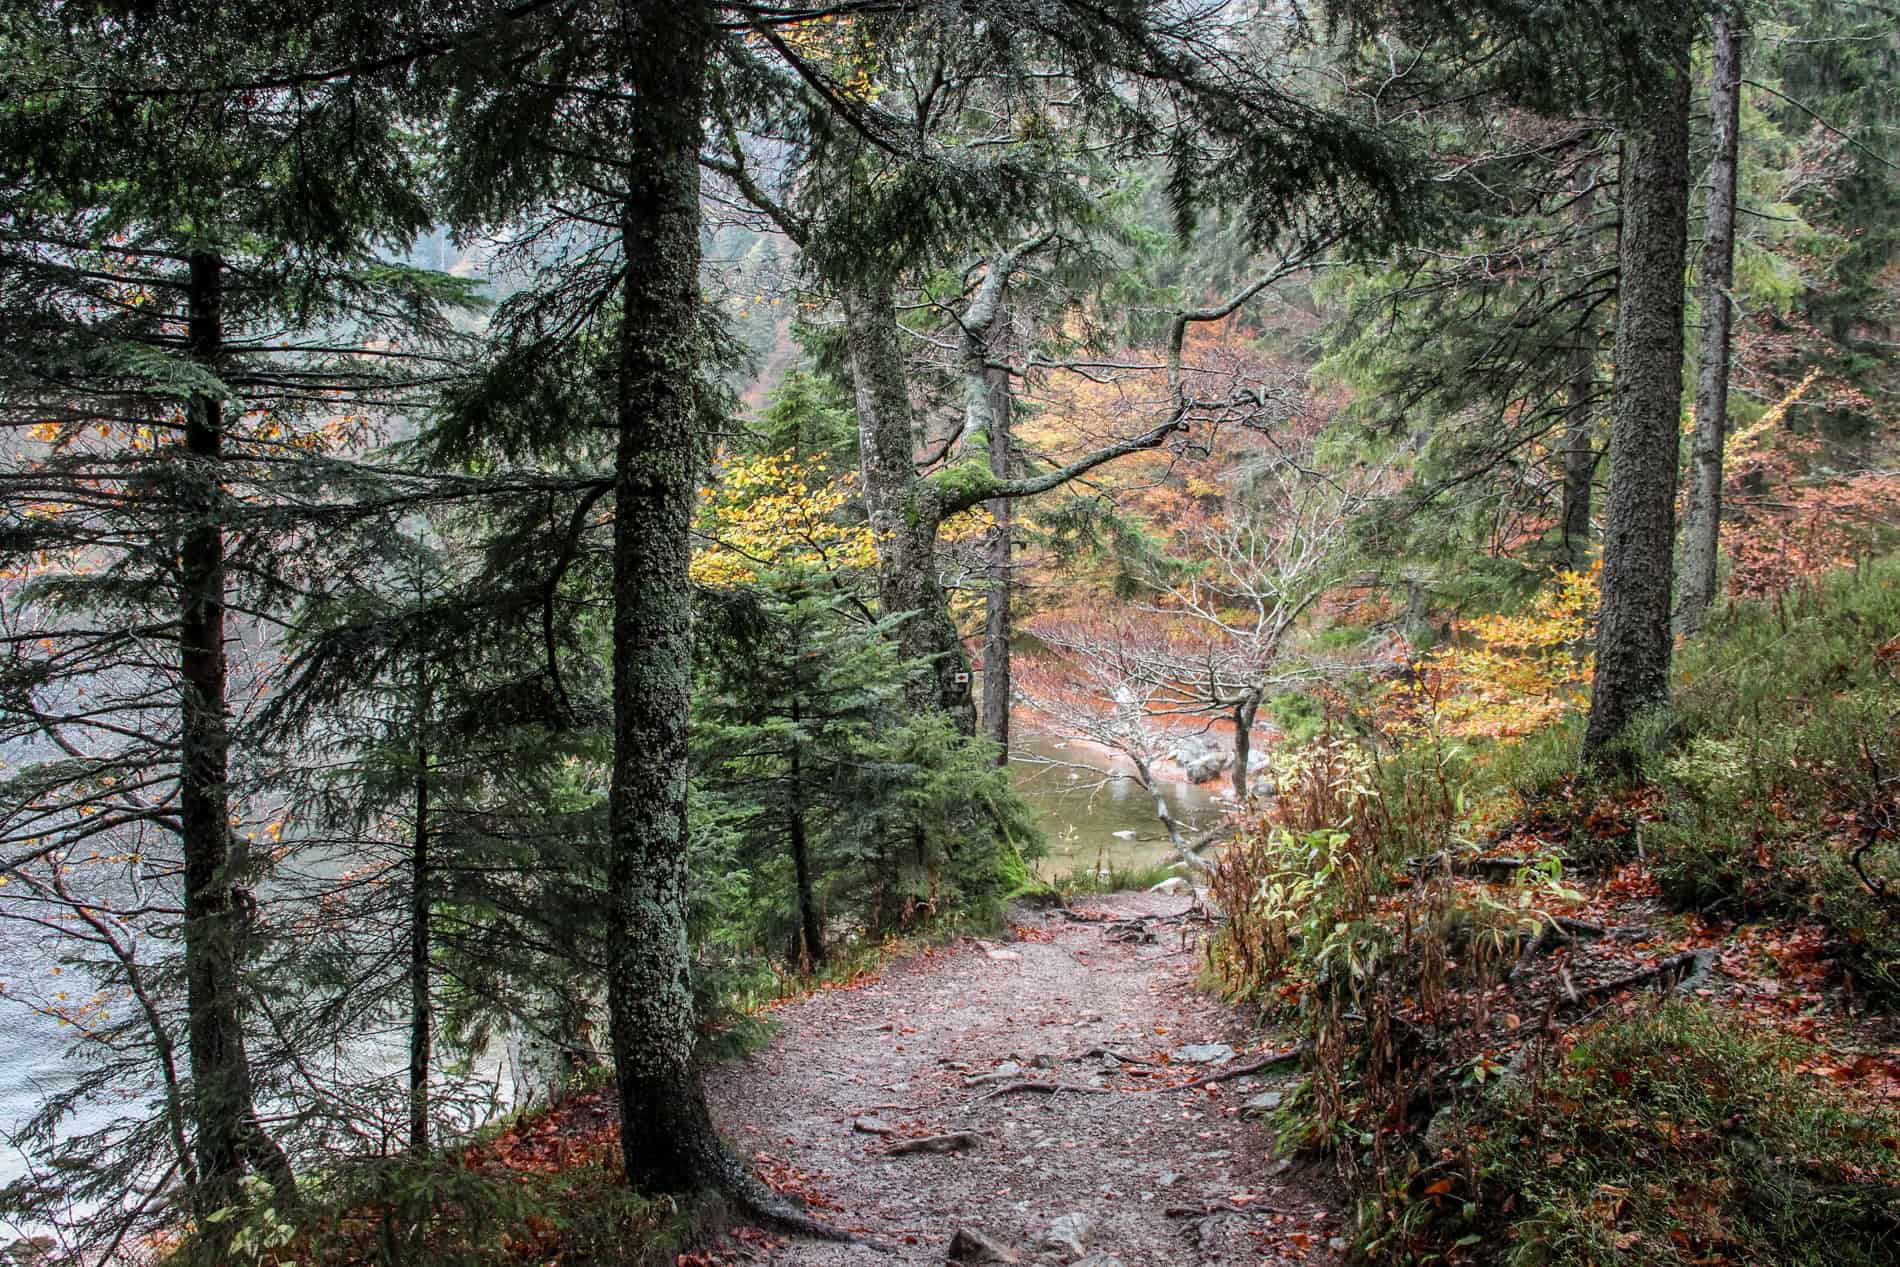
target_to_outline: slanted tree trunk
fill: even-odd
[[[1597,462],[1593,400],[1595,392],[1597,345],[1588,317],[1577,331],[1569,360],[1562,497],[1560,514],[1563,549],[1568,564],[1572,569],[1581,568],[1588,554],[1593,487]],[[1576,202],[1576,220],[1586,228],[1594,207],[1595,173],[1587,170],[1580,174],[1585,185]]]
[[[1610,442],[1611,480],[1606,517],[1601,609],[1594,688],[1584,745],[1585,756],[1598,758],[1641,712],[1667,703],[1671,652],[1670,599],[1683,349],[1683,293],[1689,183],[1688,156],[1689,34],[1681,31],[1676,69],[1656,88],[1652,108],[1628,140],[1624,164],[1620,274],[1615,345],[1615,411]]]
[[[431,869],[429,755],[427,730],[430,696],[426,681],[420,684],[416,721],[416,770],[413,790],[415,819],[411,869],[410,952],[409,970],[411,999],[409,1077],[409,1150],[412,1156],[423,1157],[429,1153],[430,1100],[428,1079],[432,1055],[431,940],[430,918],[434,880]]]
[[[198,1186],[192,1197],[199,1217],[239,1202],[238,1180],[247,1161],[273,1181],[283,1201],[295,1199],[288,1165],[258,1124],[242,1026],[241,971],[249,912],[237,893],[228,801],[229,732],[226,719],[225,546],[219,465],[223,454],[223,400],[202,392],[189,400],[186,419],[187,525],[178,552],[182,602],[180,626],[181,704],[179,812],[183,858],[184,944],[187,1019]],[[189,355],[215,375],[223,358],[224,264],[215,253],[194,252],[189,261],[187,332]]]
[[[619,167],[628,185],[620,225],[624,254],[623,311],[618,352],[613,563],[613,755],[609,816],[607,991],[626,1174],[635,1190],[656,1194],[727,1185],[731,1169],[712,1122],[693,1057],[696,1027],[686,927],[687,859],[687,723],[691,674],[691,590],[687,573],[695,475],[694,401],[699,319],[699,152],[713,24],[705,0],[621,0],[625,89],[634,102]]]
[[[1013,567],[1013,504],[1009,498],[998,498],[988,504],[995,524],[988,545],[990,579],[986,599],[986,621],[983,657],[983,721],[987,735],[998,747],[997,762],[1006,766],[1009,760],[1011,695],[1011,658]],[[991,387],[989,456],[991,473],[1001,482],[1012,478],[1013,452],[1010,381],[1006,370],[990,370]]]
[[[1732,288],[1737,181],[1742,24],[1740,11],[1718,4],[1713,11],[1713,61],[1711,79],[1713,138],[1705,259],[1701,279],[1701,306],[1705,325],[1698,350],[1699,367],[1689,496],[1684,526],[1683,586],[1675,617],[1677,632],[1688,636],[1702,627],[1714,597],[1719,543],[1733,307],[1729,296]]]

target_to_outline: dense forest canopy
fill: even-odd
[[[769,1014],[901,959],[923,973],[1022,965],[1021,1002],[1060,989],[1028,947],[1086,935],[1135,973],[1166,923],[1199,975],[1140,996],[1204,990],[1265,1055],[1185,1078],[1224,1044],[1096,1049],[1088,1081],[942,1057],[983,1099],[1172,1094],[1203,1111],[1242,1075],[1294,1079],[1245,1103],[1271,1115],[1271,1148],[1333,1169],[1323,1234],[1275,1218],[1244,1259],[1491,1263],[1891,1263],[1900,1240],[1900,574],[1889,555],[1900,523],[1900,13],[1879,0],[836,0],[479,0],[312,7],[23,0],[0,15],[0,1045],[4,1262],[797,1262],[812,1241],[919,1262],[1017,1261],[971,1211],[919,1232],[827,1198],[812,1156],[778,1159],[733,1125],[759,1106],[832,1113],[708,1071],[770,1040]],[[1061,1216],[1028,1252],[1050,1261],[1121,1262],[1087,1227],[1184,1226],[1208,1261],[1233,1261],[1257,1191],[1207,1204]],[[846,1114],[888,1156],[997,1147],[1015,1127],[890,1126],[881,1105]],[[957,984],[972,1036],[1030,1022]],[[1099,799],[1132,792],[1129,826],[1087,828]],[[1149,890],[1109,919],[1083,896]],[[1151,1046],[1180,1022],[1131,1012]],[[1260,1135],[1233,1146],[1265,1175]]]

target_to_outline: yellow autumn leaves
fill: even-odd
[[[875,543],[869,527],[844,513],[855,496],[855,472],[830,473],[824,453],[802,459],[790,453],[754,457],[730,457],[720,464],[716,483],[701,489],[697,529],[702,542],[689,567],[694,583],[718,588],[755,584],[764,572],[792,569],[847,570],[867,568],[875,562]]]
[[[1420,667],[1437,679],[1443,690],[1435,702],[1433,725],[1440,733],[1467,736],[1524,734],[1582,705],[1585,686],[1593,674],[1593,657],[1579,651],[1593,626],[1600,601],[1600,563],[1585,571],[1560,571],[1523,611],[1510,615],[1486,615],[1464,625],[1450,644],[1430,654]]]
[[[700,489],[696,534],[700,541],[689,568],[693,583],[714,588],[757,584],[765,573],[799,570],[846,572],[872,568],[877,560],[877,537],[856,511],[858,477],[855,471],[833,472],[825,451],[804,457],[789,452],[755,457],[727,456],[717,466],[712,483]],[[980,508],[945,519],[937,540],[951,544],[979,538],[994,525],[989,511]]]

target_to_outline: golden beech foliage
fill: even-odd
[[[1415,667],[1422,686],[1396,687],[1389,701],[1402,724],[1457,736],[1512,736],[1535,730],[1585,703],[1584,689],[1593,672],[1593,656],[1576,653],[1593,629],[1600,600],[1600,563],[1585,571],[1560,571],[1522,613],[1482,616],[1457,632],[1451,644],[1422,658]]]
[[[875,564],[875,540],[869,527],[844,515],[856,495],[856,472],[829,473],[825,453],[802,459],[788,452],[758,457],[729,457],[720,464],[716,482],[700,490],[701,503],[697,528],[703,543],[689,566],[694,583],[721,588],[757,583],[762,572],[787,568],[814,568],[828,571],[865,569]]]

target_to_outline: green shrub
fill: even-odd
[[[1752,1031],[1733,1014],[1682,1003],[1596,1026],[1539,1072],[1506,1083],[1461,1111],[1444,1138],[1454,1163],[1420,1172],[1388,1200],[1385,1236],[1367,1250],[1397,1259],[1449,1247],[1452,1260],[1499,1262],[1521,1267],[1591,1264],[1601,1267],[1684,1267],[1712,1264],[1767,1267],[1872,1267],[1900,1263],[1900,1116],[1870,1103],[1857,1103],[1806,1071],[1819,1054],[1784,1035]]]
[[[1900,771],[1900,683],[1875,650],[1900,631],[1900,562],[1890,560],[1842,574],[1781,604],[1740,606],[1686,647],[1678,663],[1682,679],[1673,719],[1677,743],[1647,755],[1642,768],[1658,795],[1658,818],[1642,834],[1652,867],[1666,894],[1679,904],[1731,916],[1805,914],[1817,916],[1840,937],[1839,953],[1870,993],[1887,1001],[1900,1000],[1900,909],[1877,896],[1845,860],[1869,823],[1899,811],[1891,784],[1877,787],[1875,774]],[[1900,893],[1900,842],[1881,837],[1863,860],[1863,870]]]

